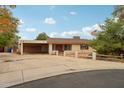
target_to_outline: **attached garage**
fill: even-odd
[[[48,53],[48,44],[37,44],[29,43],[31,44],[25,43],[23,45],[23,52],[24,54],[28,54],[31,53],[29,54],[34,53]]]
[[[44,54],[48,53],[48,45],[47,41],[42,41],[44,40],[40,41],[42,40],[38,41],[40,40],[21,40],[21,42],[19,44],[19,50],[21,54]]]

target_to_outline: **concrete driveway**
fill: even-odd
[[[68,73],[83,71],[92,70],[109,69],[124,69],[124,63],[111,62],[94,60],[87,59],[83,59],[68,57],[59,56],[49,55],[40,55],[42,54],[34,55],[25,55],[7,54],[0,54],[0,87],[7,87],[18,84],[23,83],[25,82],[34,80],[39,79],[56,75]]]

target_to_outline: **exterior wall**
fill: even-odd
[[[17,53],[22,55],[23,53],[23,43],[20,41],[19,40],[18,45]]]
[[[70,52],[69,51],[71,52],[72,50],[72,52],[79,51],[85,51],[92,52],[93,50],[90,46],[88,50],[86,49],[87,50],[82,50],[80,49],[80,45],[72,45],[72,49],[70,50],[63,50],[66,51]],[[53,53],[51,52],[56,50],[52,50],[53,45],[51,44],[49,44],[49,54],[51,54]]]
[[[52,54],[52,44],[49,44],[49,49],[48,47],[49,53],[50,54]]]
[[[21,43],[20,46],[20,54],[23,55],[23,43]]]
[[[23,40],[19,42],[19,44],[18,44],[18,51],[20,54],[23,54],[23,52],[25,52],[25,49],[24,48],[25,48],[25,43],[29,44],[29,48],[27,47],[26,50],[28,50],[29,49],[29,50],[32,50],[31,46],[30,46],[30,44],[34,44],[34,45],[41,44],[41,48],[39,49],[39,45],[38,48],[36,47],[36,48],[38,51],[35,52],[37,52],[40,51],[42,53],[42,52],[45,52],[47,50],[47,51],[49,54],[52,54],[53,51],[55,51],[55,50],[53,50],[52,46],[53,47],[53,44],[49,44],[46,41],[37,41],[37,40],[35,41],[35,40],[32,41],[32,40]],[[75,45],[72,45],[71,50],[64,50],[64,47],[63,48],[64,51],[63,52],[65,51],[70,51],[71,52],[72,51],[72,52],[75,52],[75,51],[83,51],[83,50],[80,49],[80,44],[79,45],[76,45],[76,44]],[[86,51],[89,51],[90,52],[91,51],[92,52],[94,50],[90,46],[89,49],[87,50]],[[42,44],[46,44],[47,45],[47,48],[45,46],[42,46]],[[63,45],[63,44],[62,44]],[[30,49],[29,48],[30,48]],[[84,51],[85,51],[85,50]]]
[[[80,48],[80,45],[72,45],[72,51],[82,51],[93,52],[93,50],[90,46],[88,49],[81,50]]]
[[[72,45],[72,51],[79,51],[80,49],[80,45]]]
[[[19,42],[18,44],[18,48],[17,53],[21,53],[21,46]]]
[[[90,46],[88,49],[80,49],[80,45],[72,45],[72,50],[69,51],[69,50],[64,51],[64,56],[69,56],[78,58],[79,56],[79,58],[82,57],[88,57],[91,53],[92,55],[93,50]]]
[[[89,49],[89,52],[93,52],[93,48],[89,47],[88,51]]]

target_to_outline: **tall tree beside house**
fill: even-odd
[[[106,20],[104,24],[104,25],[101,26],[102,30],[103,30],[102,32],[98,32],[96,36],[96,39],[93,39],[90,44],[91,44],[92,47],[99,53],[104,54],[108,54],[117,55],[124,54],[124,20],[123,22],[124,16],[122,18],[122,14],[120,18],[120,15],[118,16],[119,20],[114,21],[116,20],[114,19],[118,17],[114,15],[113,18],[107,19]],[[117,10],[116,10],[112,13],[117,12]]]
[[[115,8],[112,14],[114,15],[112,16],[119,18],[120,19],[124,19],[124,5],[119,5],[115,6]]]
[[[40,33],[36,38],[36,40],[46,40],[50,37],[44,32]]]
[[[103,31],[98,33],[96,37],[96,39],[92,40],[91,45],[94,49],[96,49],[97,52],[102,54],[106,54],[119,55],[124,53],[124,28],[123,23],[119,22],[115,22],[115,21],[111,19],[107,19],[104,26],[102,27]]]
[[[17,18],[13,17],[12,12],[10,10],[11,8],[15,8],[17,6],[12,5],[10,6],[0,6],[0,46],[4,47],[7,46],[13,46],[15,43],[17,39],[18,38],[20,38],[15,34],[18,32],[17,27],[19,23],[19,20]]]

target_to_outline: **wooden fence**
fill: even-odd
[[[124,55],[119,56],[109,55],[98,54],[94,52],[84,51],[74,51],[76,52],[70,51],[65,51],[64,54],[64,56],[72,57],[79,58],[86,58],[96,60],[102,60],[111,61],[115,62],[113,61],[118,62],[124,62]]]
[[[92,58],[92,52],[86,51],[64,51],[64,56],[72,57],[79,58]]]
[[[96,60],[102,60],[115,61],[124,62],[124,55],[119,56],[109,55],[97,54],[96,55]]]

